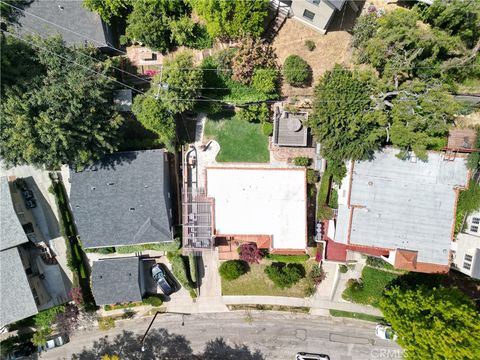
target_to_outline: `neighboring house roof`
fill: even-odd
[[[17,248],[13,248],[0,251],[0,327],[36,314],[38,311],[27,278],[20,256],[19,252]]]
[[[87,248],[172,241],[171,226],[171,205],[169,185],[168,165],[163,150],[149,150],[147,151],[123,152],[106,156],[103,160],[81,171],[70,170],[70,201],[76,225],[83,245]]]
[[[455,188],[466,186],[468,174],[465,164],[465,159],[459,157],[450,161],[445,161],[440,153],[429,153],[428,162],[403,160],[396,158],[398,150],[387,148],[382,152],[376,152],[373,160],[356,162],[352,166],[339,191],[339,207],[335,237],[335,242],[394,250],[400,249],[418,252],[417,259],[417,271],[422,263],[441,265],[448,269],[449,251],[455,217],[455,210],[457,197]],[[405,253],[397,251],[402,257]]]
[[[28,35],[37,34],[41,36],[48,36],[60,34],[67,43],[84,45],[87,41],[97,47],[106,47],[105,44],[114,46],[114,37],[109,27],[104,24],[99,15],[90,11],[84,7],[82,1],[48,0],[34,0],[30,4],[20,7],[25,11],[19,11],[17,30],[22,35]]]
[[[414,270],[416,268],[417,262],[417,257],[418,253],[417,251],[401,250],[397,250],[396,252],[395,261],[395,265],[393,265],[397,268]]]
[[[28,239],[20,223],[14,208],[14,206],[10,192],[10,188],[7,177],[0,177],[0,250],[3,250],[17,246],[24,243],[28,242]]]
[[[467,129],[469,128],[461,129],[455,129],[449,130],[449,134],[447,148],[454,150],[461,151],[473,149],[475,146],[477,134],[475,129]]]
[[[92,278],[92,291],[97,305],[101,305],[141,301],[142,297],[140,279],[140,263],[138,257],[130,257],[126,258],[120,258],[106,259],[93,262],[91,278]]]
[[[273,140],[274,144],[281,146],[306,146],[308,139],[308,130],[306,126],[307,117],[307,113],[295,113],[283,112],[282,115],[278,114],[278,116],[274,121],[274,129]]]
[[[292,168],[287,169],[273,168],[207,168],[207,196],[214,199],[214,223],[217,236],[228,235],[272,235],[272,249],[305,249],[307,236],[306,229],[306,173],[304,169]]]

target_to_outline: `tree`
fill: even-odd
[[[200,94],[200,89],[203,83],[203,75],[201,70],[194,67],[192,55],[188,52],[182,52],[177,54],[175,58],[164,61],[163,74],[157,75],[154,79],[152,88],[157,92],[157,85],[161,87],[159,94],[162,102],[165,108],[175,114],[192,109],[196,101],[196,99]],[[164,88],[168,88],[166,91]]]
[[[135,115],[138,121],[147,129],[152,131],[158,135],[161,142],[169,147],[175,141],[176,129],[175,120],[173,114],[165,107],[163,103],[158,100],[156,100],[151,90],[145,95],[137,95],[134,99],[132,107],[132,111]]]
[[[376,110],[370,97],[376,88],[376,79],[374,74],[370,72],[351,71],[337,64],[332,71],[327,71],[315,88],[314,111],[309,121],[312,131],[318,142],[322,143],[322,152],[325,159],[341,162],[350,159],[358,160],[367,158],[371,153],[381,145],[386,136],[387,116],[380,110]]]
[[[132,0],[83,0],[83,5],[88,9],[99,14],[104,21],[110,24],[112,18],[117,17],[122,17],[132,4]]]
[[[245,0],[228,1],[220,0],[188,0],[194,11],[205,20],[208,33],[213,37],[236,39],[248,35],[255,37],[260,37],[264,30],[264,21],[268,13],[268,0],[255,0],[257,1]]]
[[[261,250],[259,249],[255,243],[244,243],[240,246],[239,250],[240,255],[240,259],[249,263],[259,263],[260,261],[263,257]]]
[[[170,23],[170,32],[171,30],[170,40],[175,43],[181,46],[185,45],[186,46],[191,40],[194,36],[195,24],[190,18],[190,17],[185,15],[177,20],[172,20]]]
[[[253,88],[265,94],[272,95],[278,92],[278,71],[274,68],[265,69],[259,68],[260,69],[255,69],[253,75],[251,84]]]
[[[380,302],[380,306],[385,318],[392,326],[398,335],[398,343],[406,350],[404,359],[480,359],[480,316],[471,301],[462,293],[455,289],[437,288],[430,289],[423,286],[419,286],[415,288],[402,288],[395,285],[392,289],[386,290]]]
[[[303,266],[299,264],[289,263],[290,264],[280,263],[274,263],[266,267],[264,271],[272,282],[279,288],[289,288],[292,286],[305,276],[305,270]]]
[[[266,123],[269,119],[269,110],[266,104],[264,103],[257,105],[251,105],[243,109],[239,112],[237,116],[241,119],[245,121],[259,123]]]
[[[51,334],[52,330],[50,328],[48,329],[44,329],[38,330],[33,334],[32,339],[32,343],[36,346],[41,346],[45,345],[47,341],[47,337]]]
[[[423,12],[420,7],[417,10],[422,20],[438,29],[445,31],[451,35],[460,37],[469,48],[473,47],[480,38],[480,3],[476,0],[450,0],[448,1],[436,0],[429,6],[424,7]]]
[[[311,69],[307,62],[304,59],[297,55],[291,55],[286,58],[283,67],[283,74],[286,81],[289,84],[296,87],[301,87],[308,84],[307,83],[311,75]]]
[[[78,323],[80,313],[78,307],[74,305],[67,304],[64,311],[57,314],[56,313],[55,322],[57,325],[57,329],[62,333],[70,336],[73,331],[76,327]]]
[[[277,69],[276,57],[277,59],[274,49],[269,44],[262,40],[257,40],[251,37],[249,37],[242,40],[232,60],[233,80],[239,81],[243,84],[250,84],[255,71],[259,69]]]
[[[41,82],[21,94],[12,91],[8,91],[1,106],[0,139],[1,156],[9,165],[30,164],[55,168],[63,164],[69,164],[78,167],[82,167],[117,149],[119,138],[117,132],[123,120],[113,109],[112,102],[113,82],[108,78],[109,70],[108,63],[83,56],[82,53],[97,56],[93,48],[80,48],[75,51],[67,47],[58,36],[47,39],[33,39],[38,45],[36,52],[39,62],[46,70]]]
[[[219,268],[219,272],[222,278],[228,281],[234,280],[236,279],[247,272],[247,266],[245,262],[240,260],[228,260],[221,264]]]
[[[171,22],[179,19],[188,13],[188,7],[183,1],[169,0],[143,0],[141,1],[133,1],[133,10],[128,16],[125,34],[121,39],[122,43],[127,43],[128,41],[141,43],[155,50],[163,52],[167,51],[172,47],[171,34]]]

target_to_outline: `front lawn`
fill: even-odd
[[[357,290],[352,287],[347,287],[342,295],[343,299],[357,303],[374,306],[377,307],[385,286],[391,281],[398,277],[400,275],[365,266],[362,272],[363,287]]]
[[[220,145],[220,151],[216,157],[216,161],[221,162],[241,162],[264,163],[269,162],[268,137],[262,133],[262,125],[259,123],[251,123],[237,119],[235,116],[231,118],[217,120],[207,119],[205,127],[205,137],[216,140]]]
[[[264,271],[265,268],[273,262],[265,259],[259,264],[250,264],[250,271],[236,279],[237,280],[227,281],[222,279],[222,295],[252,295],[275,296],[297,297],[302,298],[306,296],[308,285],[306,278],[304,278],[290,288],[281,289],[275,286],[273,282],[268,278]],[[308,275],[312,267],[316,262],[313,260],[309,260],[303,264]]]
[[[380,323],[379,322],[385,321],[382,317],[378,316],[361,313],[338,310],[330,309],[329,311],[331,316],[338,317],[342,317],[351,318],[368,321]]]

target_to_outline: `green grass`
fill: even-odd
[[[304,263],[311,257],[308,255],[283,255],[273,254],[269,254],[265,257],[268,259],[274,261],[288,263]]]
[[[351,288],[348,288],[343,292],[342,297],[346,300],[361,304],[370,305],[377,307],[385,286],[391,281],[398,277],[400,275],[365,266],[362,272],[363,287],[359,290],[355,291]]]
[[[278,296],[294,297],[305,298],[309,285],[306,278],[304,278],[290,288],[281,289],[275,286],[265,273],[264,269],[273,262],[265,259],[259,264],[249,264],[250,270],[245,274],[235,280],[229,281],[222,280],[222,295],[242,295],[240,296],[251,295]],[[307,275],[313,266],[317,263],[313,260],[309,260],[304,264]]]
[[[219,143],[221,148],[216,158],[217,162],[241,162],[264,163],[269,162],[268,137],[263,134],[261,123],[251,123],[234,118],[227,120],[207,120],[205,127],[205,136],[214,139]]]
[[[342,317],[351,318],[368,321],[375,322],[377,323],[385,320],[381,317],[373,315],[365,314],[361,313],[336,310],[331,309],[330,311],[330,315],[336,317]]]

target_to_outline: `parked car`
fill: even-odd
[[[30,209],[31,208],[35,208],[37,205],[35,199],[32,198],[32,199],[25,200],[25,206]]]
[[[167,296],[173,293],[175,289],[175,284],[173,280],[172,280],[167,272],[162,266],[161,264],[156,264],[152,266],[151,271],[151,275],[163,292]]]
[[[33,199],[34,195],[33,197],[33,192],[30,190],[25,190],[22,192],[25,199],[27,200],[29,199]]]
[[[16,360],[27,359],[34,353],[36,349],[33,343],[29,342],[29,343],[24,344],[17,347],[10,353],[7,355],[6,360]]]
[[[43,346],[39,346],[39,352],[44,351],[46,351],[63,345],[68,342],[68,340],[65,336],[61,335],[57,335],[53,337],[52,337],[46,341],[46,342]]]
[[[330,360],[330,358],[328,355],[324,354],[307,353],[303,352],[300,352],[296,354],[295,360]]]
[[[375,332],[376,336],[380,338],[381,339],[391,341],[395,341],[397,340],[397,336],[391,326],[382,324],[377,324],[376,327]]]

